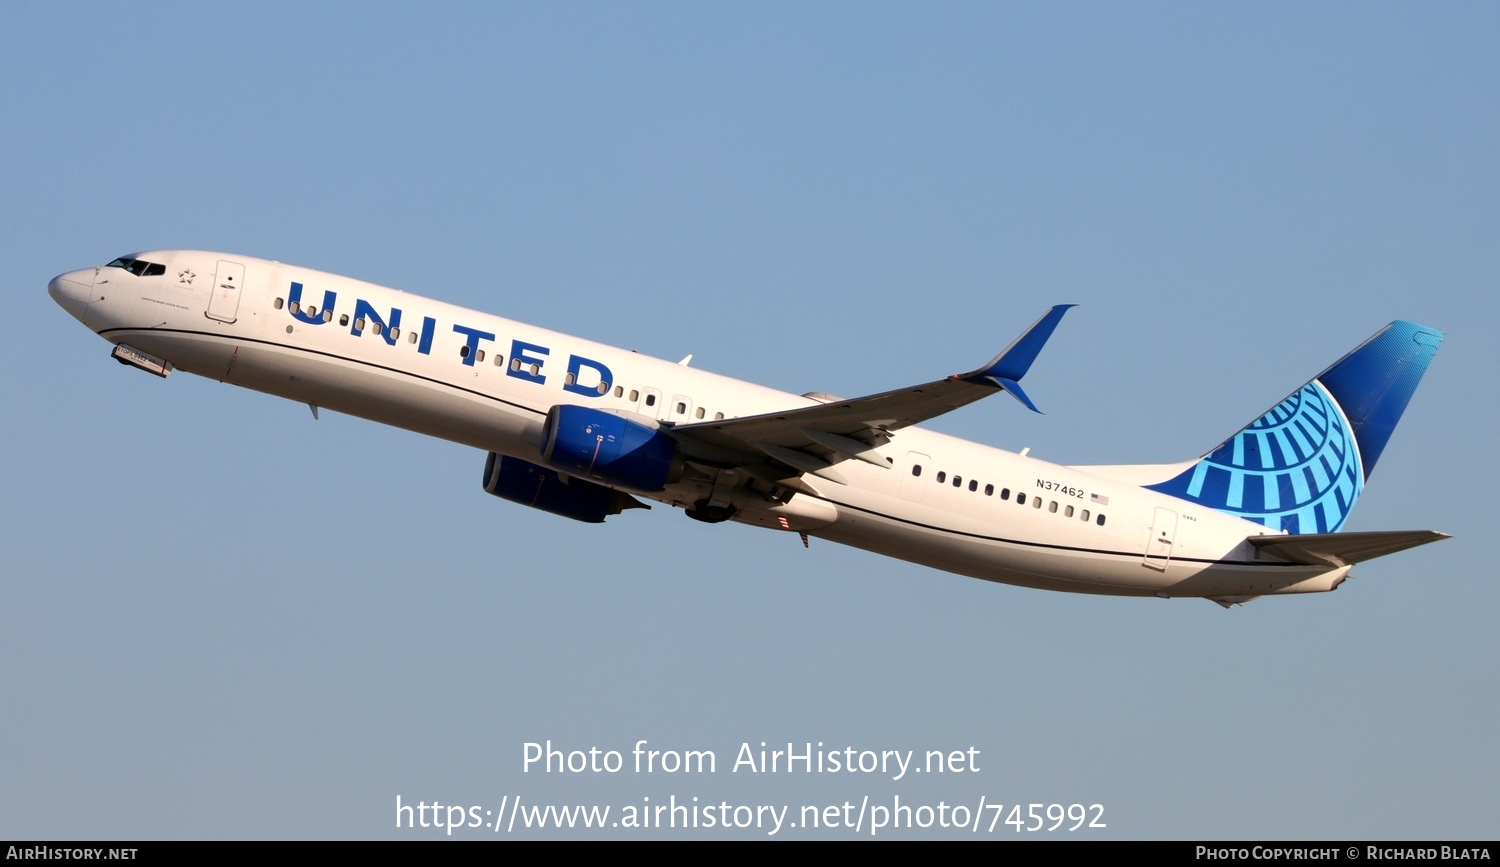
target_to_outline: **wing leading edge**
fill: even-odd
[[[762,478],[783,478],[809,473],[843,484],[845,480],[830,466],[850,458],[888,468],[891,462],[877,452],[894,431],[934,418],[1003,390],[1008,392],[1029,409],[1040,412],[1019,384],[1067,310],[1076,305],[1055,305],[983,368],[939,380],[849,400],[834,400],[823,404],[733,419],[676,426],[673,432],[692,456],[708,464],[723,467],[741,467]]]

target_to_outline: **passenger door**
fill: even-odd
[[[218,262],[206,314],[208,318],[227,323],[236,321],[242,286],[244,281],[245,268],[243,264],[222,260]]]

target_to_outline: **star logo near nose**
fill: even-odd
[[[196,274],[190,270],[184,269],[179,274],[179,283],[186,285],[191,285]]]

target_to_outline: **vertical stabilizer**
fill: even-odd
[[[1149,488],[1295,534],[1336,532],[1341,528],[1444,336],[1440,331],[1407,321],[1393,322],[1183,472]]]

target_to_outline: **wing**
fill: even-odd
[[[878,453],[893,431],[920,423],[1003,390],[1010,393],[1026,407],[1039,412],[1019,383],[1067,310],[1075,305],[1055,305],[986,366],[966,374],[850,400],[831,400],[824,404],[747,417],[677,426],[672,430],[692,458],[711,467],[744,469],[753,475],[773,482],[808,472],[841,484],[846,482],[831,466],[851,458],[888,469],[891,461]]]

